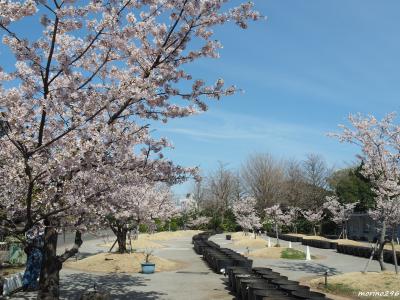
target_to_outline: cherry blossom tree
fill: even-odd
[[[202,228],[206,228],[209,223],[211,219],[210,217],[202,216],[198,216],[200,217],[193,218],[193,219],[189,221],[188,226],[191,228],[197,228],[195,229]]]
[[[280,245],[279,240],[279,231],[281,226],[284,225],[290,225],[292,221],[292,215],[283,212],[279,204],[277,204],[272,206],[265,209],[265,215],[267,219],[271,220],[274,225],[277,242],[277,246],[279,246]]]
[[[400,224],[400,200],[398,196],[397,197],[384,200],[384,199],[378,197],[375,209],[369,211],[370,216],[376,221],[380,224],[387,224],[386,226],[391,229],[391,238],[390,242],[392,247],[393,257],[393,262],[394,260],[396,274],[400,273],[399,272],[398,267],[397,255],[395,246],[394,241],[398,234],[398,228]]]
[[[188,194],[186,198],[181,200],[180,202],[180,206],[179,213],[182,218],[184,229],[185,231],[187,226],[191,219],[196,218],[196,217],[198,213],[198,204],[194,198],[192,194]]]
[[[322,209],[311,209],[307,210],[302,210],[301,212],[305,219],[309,221],[312,225],[314,234],[315,236],[317,235],[316,226],[320,224],[324,217],[324,213]]]
[[[255,231],[261,227],[260,217],[258,215],[255,208],[257,204],[256,198],[251,197],[245,197],[234,202],[232,209],[234,215],[238,224],[242,227],[245,233],[249,231],[254,231],[254,237],[256,238]]]
[[[286,211],[285,214],[287,215],[286,220],[286,224],[284,225],[291,226],[294,232],[297,233],[297,221],[301,213],[301,209],[299,207],[293,206],[288,206]]]
[[[350,115],[349,120],[352,128],[341,125],[342,133],[332,134],[331,135],[338,138],[340,142],[345,142],[357,145],[361,148],[361,154],[357,157],[360,159],[362,167],[361,174],[371,181],[376,201],[375,209],[371,213],[372,217],[380,223],[380,233],[378,253],[378,260],[380,264],[381,270],[387,270],[383,260],[383,251],[385,243],[387,242],[386,237],[387,228],[393,227],[392,232],[396,231],[396,226],[399,222],[398,214],[400,195],[400,126],[394,123],[395,113],[390,113],[381,120],[377,120],[374,116]]]
[[[139,227],[142,223],[150,226],[154,224],[155,218],[163,221],[177,214],[177,209],[172,199],[171,193],[168,187],[160,185],[156,186],[148,184],[140,185],[127,185],[121,184],[120,188],[114,194],[110,195],[110,199],[107,202],[110,206],[109,210],[115,212],[107,217],[108,223],[113,232],[116,236],[118,245],[119,253],[127,253],[127,234],[134,230],[134,238],[138,237]]]
[[[142,179],[148,176],[147,170],[156,170],[157,174],[168,173],[172,169],[181,174],[193,172],[172,164],[163,158],[160,151],[169,144],[165,139],[155,140],[150,137],[150,123],[158,120],[166,122],[171,118],[184,117],[208,109],[203,97],[215,99],[234,93],[235,87],[225,88],[222,78],[208,86],[202,79],[195,79],[185,70],[185,66],[197,59],[206,57],[217,58],[220,43],[212,39],[213,33],[211,28],[231,20],[243,28],[247,28],[247,19],[259,19],[259,14],[252,10],[252,3],[245,3],[228,10],[223,8],[224,0],[160,0],[92,1],[25,0],[25,1],[0,1],[0,29],[4,33],[2,42],[14,55],[14,68],[5,67],[0,70],[0,105],[8,127],[0,139],[0,160],[5,162],[0,169],[0,187],[1,209],[6,212],[4,229],[13,234],[24,232],[42,220],[46,226],[43,264],[38,299],[59,299],[59,271],[67,258],[75,254],[82,242],[81,230],[98,226],[110,212],[107,202],[110,185],[103,184],[117,172],[137,170],[143,173]],[[74,248],[57,257],[57,231],[64,227],[77,230]],[[32,27],[42,31],[41,35],[32,34]],[[147,167],[151,156],[154,160],[151,169]],[[29,16],[29,26],[22,23]]]
[[[339,200],[337,196],[327,196],[326,201],[323,206],[326,209],[332,214],[332,221],[334,222],[338,225],[340,225],[342,230],[340,235],[339,238],[343,236],[344,239],[347,239],[347,222],[350,218],[351,215],[354,211],[355,206],[359,203],[358,202],[352,203],[342,204],[337,200]]]

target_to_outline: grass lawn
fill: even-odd
[[[291,248],[287,248],[281,252],[281,258],[288,259],[305,260],[306,258],[306,253],[305,253],[302,251]],[[316,257],[312,255],[311,256],[312,259],[316,259]]]

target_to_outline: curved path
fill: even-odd
[[[112,296],[111,299],[126,300],[136,299],[141,300],[159,299],[178,300],[213,300],[231,300],[235,298],[230,295],[224,283],[224,277],[215,273],[206,266],[201,257],[196,254],[192,249],[191,238],[186,237],[172,240],[157,242],[167,246],[166,248],[156,249],[154,255],[169,259],[182,261],[186,266],[177,271],[155,273],[150,275],[140,274],[115,274],[85,273],[66,269],[61,271],[61,299],[72,300],[79,299],[79,294],[83,291],[91,287],[95,284],[102,289],[109,291]],[[81,250],[81,255],[90,255],[95,253],[104,251],[104,248],[100,248],[96,246],[104,241],[101,239],[92,239],[84,241]],[[10,299],[36,299],[36,293],[18,293]]]
[[[310,247],[310,251],[311,255],[315,255],[323,257],[323,258],[310,261],[286,259],[272,259],[254,258],[250,257],[253,261],[253,266],[258,267],[270,267],[292,280],[300,280],[309,277],[323,276],[323,275],[327,270],[329,275],[333,275],[350,272],[362,271],[369,259],[338,253],[335,250]],[[209,239],[221,245],[221,247],[231,248],[239,252],[245,252],[246,248],[235,248],[232,241],[227,241],[224,234],[219,234],[212,237]],[[370,265],[368,271],[379,271],[380,269],[378,261],[373,260]],[[306,247],[300,243],[292,242],[292,248],[304,251]],[[288,247],[289,242],[280,240],[280,244],[284,247]],[[386,264],[389,270],[394,270],[394,266],[390,264]],[[261,238],[265,239],[267,244],[267,236],[262,236]],[[276,239],[271,237],[271,242],[274,243]]]

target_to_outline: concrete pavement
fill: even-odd
[[[323,249],[311,247],[310,248],[311,255],[321,256],[323,258],[310,261],[286,259],[271,259],[253,258],[253,266],[258,267],[271,267],[271,268],[292,280],[297,280],[308,277],[322,276],[327,270],[329,275],[333,275],[350,272],[362,271],[367,263],[368,259],[339,253],[332,249]],[[220,234],[212,236],[212,237],[209,239],[221,245],[221,247],[231,248],[243,253],[248,250],[244,248],[235,248],[233,245],[233,241],[227,241],[225,238],[225,234]],[[373,260],[370,265],[368,271],[380,271],[379,263],[377,261]],[[292,242],[292,248],[304,251],[306,247],[300,243]],[[279,240],[282,247],[288,247],[288,241]],[[394,266],[390,264],[386,264],[389,270],[394,270]],[[267,238],[264,234],[261,238],[265,239],[267,245]],[[271,242],[274,243],[276,239],[271,237]],[[256,249],[249,249],[250,251]]]
[[[235,298],[227,291],[225,283],[226,279],[221,275],[215,274],[192,249],[191,238],[180,238],[172,240],[159,242],[167,248],[155,249],[154,255],[169,259],[180,261],[184,263],[184,267],[180,270],[168,272],[162,272],[148,275],[142,274],[103,274],[85,273],[66,269],[61,271],[61,299],[72,300],[78,299],[81,292],[96,285],[101,290],[109,291],[113,299],[122,300],[129,300],[133,299],[144,300],[156,299],[175,300],[231,300]],[[97,245],[103,242],[102,239],[89,239],[84,242],[81,249],[83,255],[87,255],[108,250],[97,246]],[[35,293],[20,293],[13,296],[12,299],[24,299],[29,300],[37,298]]]

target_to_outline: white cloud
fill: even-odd
[[[295,140],[305,135],[323,138],[325,134],[324,130],[306,126],[300,124],[280,122],[268,119],[268,120],[249,115],[235,113],[231,113],[219,111],[210,111],[204,116],[183,122],[171,122],[178,125],[170,125],[157,129],[161,132],[166,132],[184,135],[198,139],[205,139],[212,140],[216,139],[235,140],[256,140],[273,138],[279,140],[284,140],[286,139]]]

